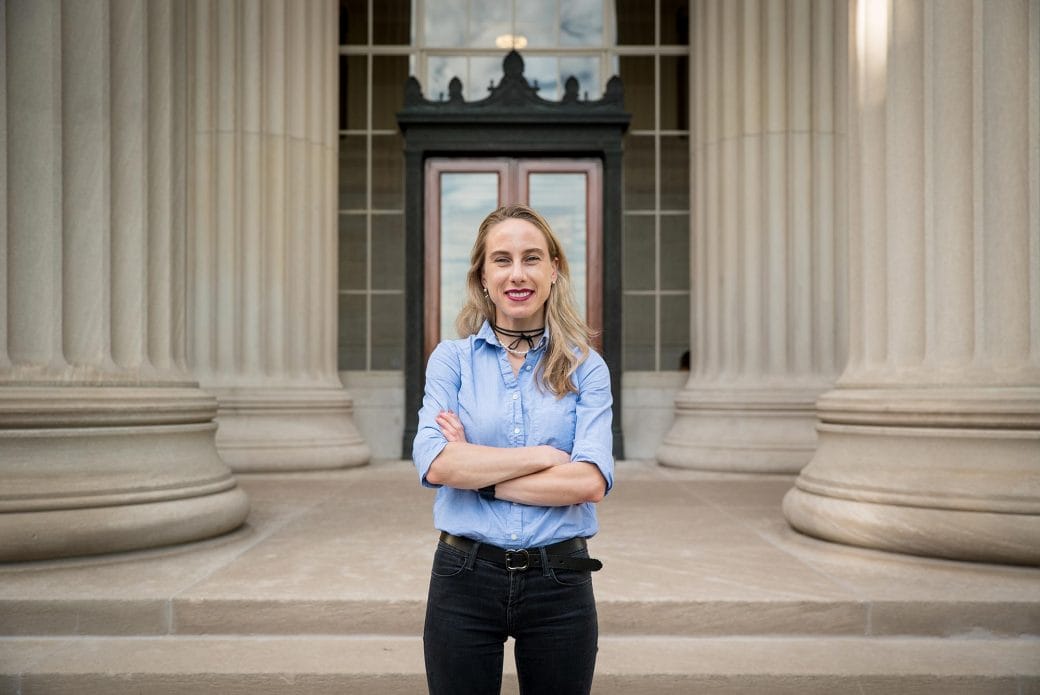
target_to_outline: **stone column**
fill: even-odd
[[[216,402],[187,375],[185,357],[185,112],[186,66],[184,5],[176,0],[65,2],[54,0],[8,0],[0,5],[4,49],[0,51],[0,181],[0,560],[25,560],[143,548],[209,537],[239,526],[248,512],[248,501],[219,457],[214,442]]]
[[[235,470],[295,470],[343,467],[366,463],[370,453],[352,420],[352,401],[339,380],[337,368],[337,89],[337,4],[332,0],[254,0],[243,2],[201,0],[192,6],[192,130],[190,210],[192,293],[190,305],[190,361],[203,387],[219,400],[217,445],[224,460]]]
[[[1040,135],[1040,1],[986,1],[859,0],[852,13],[850,156],[850,359],[837,387],[818,401],[820,448],[786,497],[783,510],[791,524],[805,533],[838,542],[909,553],[981,561],[1040,564]]]
[[[845,3],[760,0],[702,0],[693,6],[692,95],[695,129],[691,143],[693,215],[691,253],[691,375],[676,399],[676,420],[658,450],[657,459],[666,465],[727,471],[795,473],[810,460],[815,447],[815,399],[833,385],[845,355],[845,240],[843,195],[846,176],[844,90],[846,67]]]

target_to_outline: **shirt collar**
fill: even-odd
[[[492,328],[489,321],[485,320],[476,335],[476,339],[481,340],[492,346],[499,347],[504,347],[496,334]],[[548,325],[546,325],[544,334],[532,350],[536,351],[541,349],[546,346],[550,336],[550,331]]]

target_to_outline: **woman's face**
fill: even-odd
[[[550,258],[545,237],[535,225],[525,220],[509,218],[491,227],[486,238],[482,282],[496,308],[496,324],[513,331],[544,327],[544,307],[557,274],[557,259]]]

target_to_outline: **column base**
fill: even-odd
[[[793,490],[785,497],[783,509],[790,524],[803,533],[828,540],[877,549],[962,560],[1022,564],[1040,564],[1040,430],[1033,428],[965,427],[964,422],[983,423],[994,419],[980,408],[962,410],[960,427],[954,426],[954,404],[948,399],[942,412],[936,413],[933,399],[908,421],[918,426],[894,426],[898,402],[877,415],[886,425],[842,424],[825,421],[843,416],[844,410],[823,410],[823,404],[849,401],[838,392],[820,400],[819,445],[811,463],[801,472]],[[1010,392],[1002,403],[993,400],[995,409],[1026,411]],[[856,421],[867,419],[866,408],[857,410]],[[928,422],[942,422],[945,426],[919,426]]]
[[[132,550],[203,539],[230,531],[243,523],[249,510],[248,499],[219,457],[214,444],[216,400],[195,388],[140,387],[7,387],[0,392],[0,522],[0,561],[21,561]]]
[[[209,390],[217,396],[219,404],[218,417],[217,447],[225,463],[237,472],[304,471],[353,467],[367,464],[370,458],[370,450],[353,422],[351,398],[343,388],[311,388],[265,387],[224,389],[215,387]]]
[[[688,385],[676,398],[675,420],[655,455],[661,465],[702,470],[747,473],[773,473],[796,474],[811,458],[816,446],[815,422],[815,400],[825,387],[809,388],[779,387],[775,389],[725,389]]]
[[[824,540],[867,548],[913,555],[969,561],[1007,564],[1040,565],[1040,515],[991,513],[914,507],[856,501],[813,494],[796,487],[784,497],[783,511],[789,523],[798,531]]]
[[[215,494],[149,503],[0,514],[0,561],[25,561],[108,553],[152,548],[205,539],[231,531],[241,526],[249,510],[248,498],[240,488],[234,486]]]

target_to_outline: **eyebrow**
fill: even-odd
[[[534,253],[547,254],[547,250],[535,247],[521,251],[521,255]],[[487,253],[488,256],[503,255],[511,255],[510,251],[503,249],[499,249],[495,250],[489,250]]]

